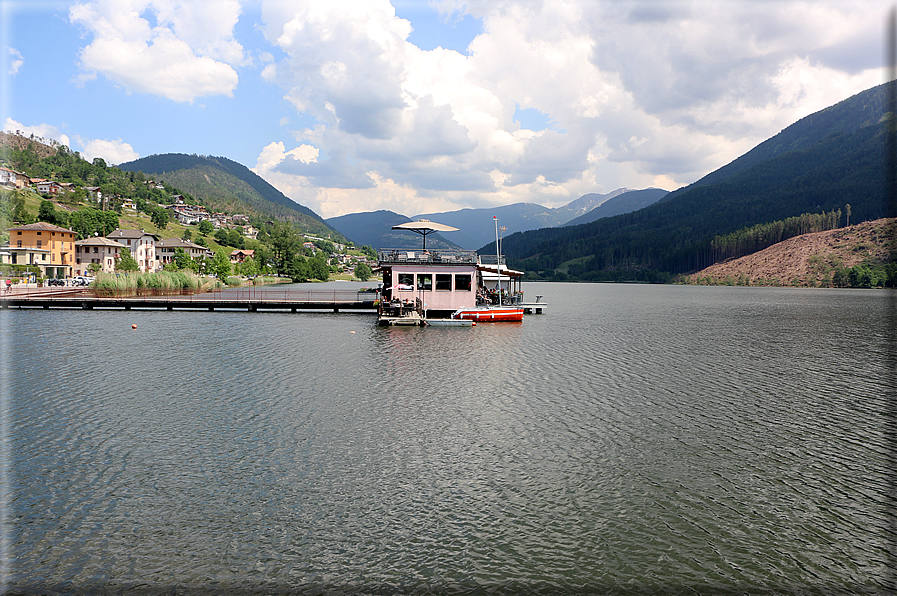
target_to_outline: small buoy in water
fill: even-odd
[[[137,325],[136,324],[132,324],[132,329],[136,329],[137,327]]]
[[[355,334],[357,332],[353,331],[350,331],[351,334]]]

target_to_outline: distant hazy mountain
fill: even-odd
[[[415,215],[412,219],[416,220],[423,218],[460,228],[458,232],[452,233],[449,237],[463,247],[469,249],[477,249],[486,244],[495,240],[495,227],[493,217],[498,217],[499,225],[507,229],[501,233],[503,237],[520,231],[556,227],[564,224],[575,217],[585,214],[609,201],[632,192],[630,189],[621,188],[606,194],[589,193],[559,208],[550,208],[532,203],[518,203],[499,207],[475,209],[464,209],[456,211]]]
[[[259,176],[243,165],[223,157],[202,156],[181,154],[164,154],[149,156],[117,166],[123,171],[139,171],[157,178],[202,201],[207,207],[232,213],[256,214],[263,219],[274,219],[294,222],[307,232],[320,234],[332,231],[322,218],[310,209],[291,200]]]
[[[391,230],[392,226],[408,222],[413,220],[405,216],[384,209],[376,212],[355,213],[327,219],[327,224],[352,241],[358,246],[368,245],[375,249],[386,248],[404,248],[412,250],[422,248],[423,240],[420,234],[411,231]],[[426,241],[428,248],[460,248],[458,244],[447,240],[445,236],[439,234],[428,234]],[[449,232],[446,236],[452,236],[458,232]]]
[[[636,211],[657,202],[667,195],[670,191],[654,188],[649,189],[628,191],[607,200],[585,214],[565,223],[564,226],[578,225],[591,222],[601,218],[613,216]]]
[[[559,225],[568,223],[572,219],[582,216],[590,212],[594,209],[615,198],[625,193],[635,192],[635,189],[620,188],[606,194],[589,193],[573,201],[562,207],[556,209],[561,223]]]

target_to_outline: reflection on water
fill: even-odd
[[[480,593],[689,592],[863,593],[885,586],[889,559],[885,410],[888,386],[885,292],[532,283],[527,292],[546,295],[549,312],[517,324],[481,324],[472,328],[377,328],[370,314],[117,311],[4,311],[7,448],[7,589],[21,593],[114,592]]]

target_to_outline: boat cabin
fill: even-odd
[[[452,313],[460,309],[475,307],[477,298],[477,251],[440,249],[415,251],[404,249],[381,249],[378,254],[378,266],[382,274],[383,284],[381,303],[381,314],[398,316],[413,309],[427,317],[450,317]]]

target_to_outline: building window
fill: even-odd
[[[418,274],[417,279],[417,289],[423,291],[428,291],[432,290],[432,274]]]
[[[451,274],[436,274],[435,287],[436,291],[452,291],[452,278]]]
[[[36,246],[39,250],[40,249],[42,245],[42,241],[41,240],[37,240],[36,242]]]
[[[455,276],[455,291],[471,291],[471,284],[472,276],[468,274],[459,274]]]
[[[17,247],[20,248],[22,247],[22,242],[23,241],[19,240],[17,242]]]
[[[414,275],[410,273],[398,273],[398,285],[405,285],[413,287],[414,283]]]

